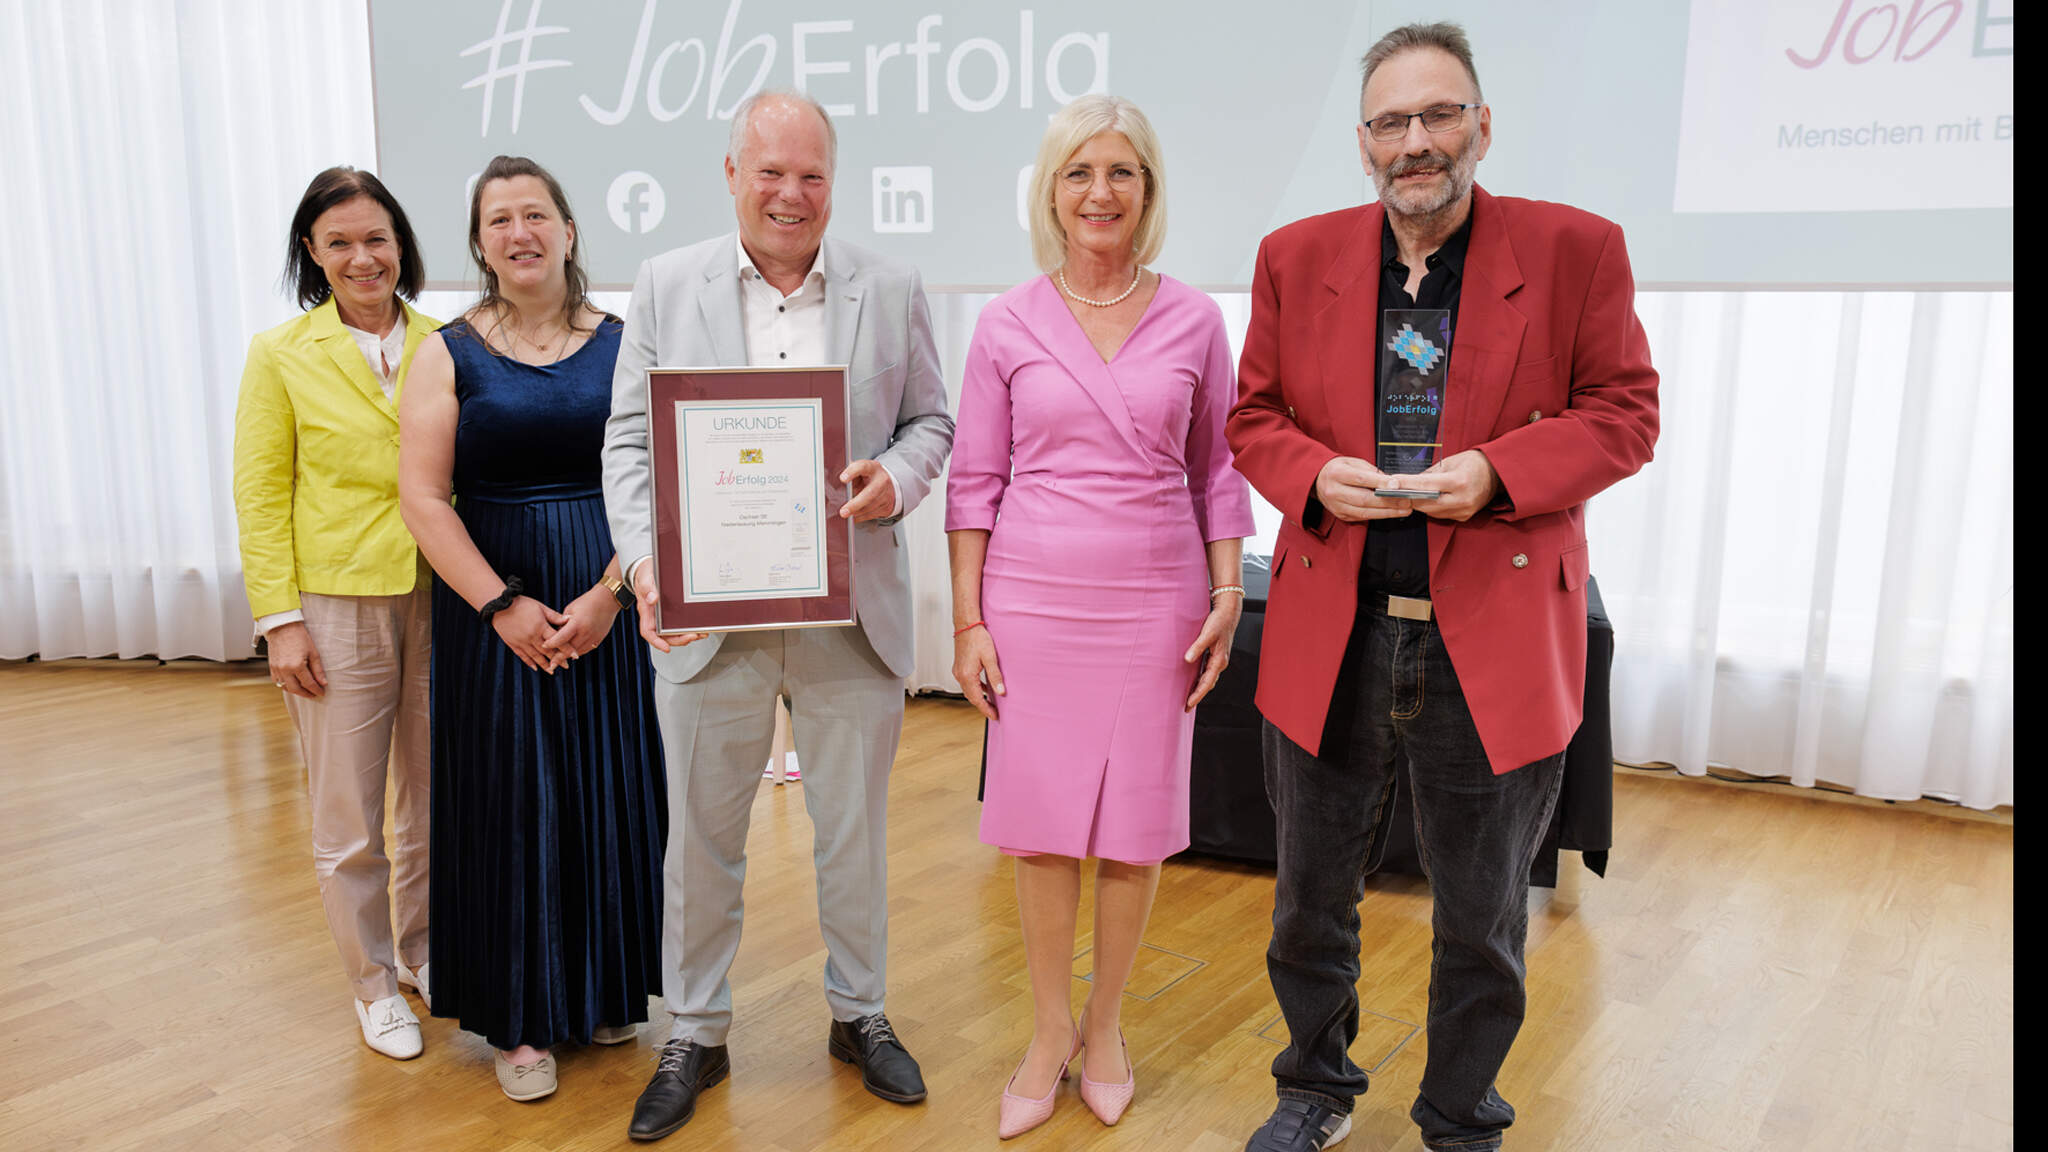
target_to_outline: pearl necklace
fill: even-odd
[[[1075,301],[1097,308],[1107,308],[1120,303],[1132,295],[1142,280],[1143,267],[1139,266],[1134,273],[1133,281],[1121,294],[1109,300],[1097,300],[1082,296],[1072,291],[1065,280],[1063,267],[1056,271],[1056,278],[1063,293]]]

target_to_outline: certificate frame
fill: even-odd
[[[656,611],[658,632],[665,635],[705,631],[733,631],[850,625],[856,620],[853,566],[854,525],[838,514],[851,495],[838,478],[851,461],[847,365],[794,367],[654,367],[646,371],[654,546],[654,573],[660,596]],[[726,407],[755,408],[784,406],[818,413],[816,450],[822,506],[815,512],[822,584],[760,596],[726,593],[707,598],[691,596],[690,548],[707,548],[705,533],[693,540],[687,519],[692,493],[686,489],[685,446],[680,431],[686,410]]]

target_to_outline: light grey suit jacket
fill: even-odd
[[[856,524],[854,553],[857,618],[876,654],[899,677],[912,673],[913,653],[907,558],[896,522],[926,497],[950,450],[953,428],[921,278],[914,268],[828,236],[823,242],[827,362],[848,364],[851,395],[850,436],[853,459],[875,459],[889,469],[902,500],[899,516]],[[604,499],[616,549],[624,565],[653,552],[645,370],[651,367],[747,366],[735,234],[729,234],[665,253],[643,262],[636,280],[617,361],[603,455]],[[674,682],[688,681],[711,660],[723,637],[716,633],[705,639],[652,657],[659,675]]]

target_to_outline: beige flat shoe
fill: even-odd
[[[555,1061],[550,1054],[531,1064],[513,1065],[502,1052],[495,1052],[494,1057],[496,1075],[504,1094],[512,1100],[522,1102],[536,1100],[552,1094],[557,1090],[558,1084]]]
[[[618,1026],[600,1026],[592,1032],[592,1043],[600,1045],[616,1045],[632,1041],[637,1035],[637,1023]]]

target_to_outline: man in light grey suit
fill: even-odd
[[[914,269],[827,237],[837,138],[823,107],[799,93],[769,90],[737,109],[724,167],[738,215],[738,232],[658,255],[640,268],[619,353],[604,453],[604,492],[615,543],[637,597],[641,632],[655,652],[656,704],[667,760],[669,826],[665,870],[663,993],[675,1023],[653,1079],[636,1103],[629,1136],[657,1140],[687,1123],[699,1092],[726,1076],[731,999],[728,971],[740,941],[745,847],[751,806],[772,741],[775,696],[787,698],[803,753],[805,801],[814,826],[820,925],[829,952],[824,974],[831,1055],[860,1067],[868,1091],[903,1104],[924,1099],[922,1075],[883,1014],[886,949],[886,786],[902,727],[903,681],[913,667],[908,568],[897,521],[924,498],[950,450],[953,428],[920,279]],[[836,364],[850,364],[852,462],[839,478],[852,492],[840,515],[853,520],[857,626],[663,637],[656,633],[645,372],[650,367]]]

